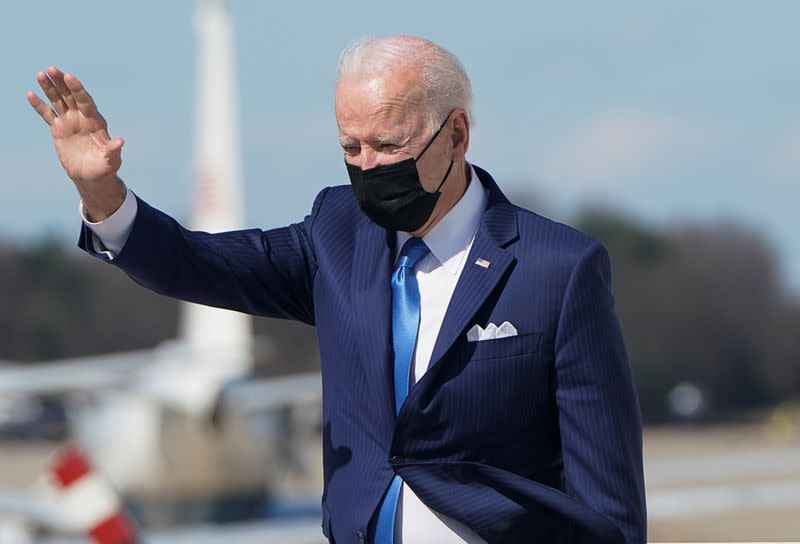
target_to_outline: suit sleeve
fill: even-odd
[[[638,399],[619,324],[614,311],[614,302],[610,287],[610,264],[607,252],[600,244],[593,243],[579,258],[573,270],[564,295],[556,338],[556,391],[567,493],[607,518],[621,530],[627,544],[644,544],[646,540],[646,511],[642,451],[642,426]]]
[[[262,316],[291,319],[314,325],[313,285],[317,264],[313,246],[314,223],[327,193],[327,188],[319,194],[310,213],[303,222],[270,230],[251,229],[213,234],[185,229],[177,221],[151,206],[137,196],[138,211],[128,239],[121,251],[112,261],[106,253],[95,251],[91,230],[83,224],[78,244],[81,249],[120,268],[138,284],[157,293],[182,300]]]

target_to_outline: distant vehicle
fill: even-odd
[[[34,440],[62,440],[66,438],[68,425],[65,406],[61,399],[10,393],[0,396],[0,439],[21,441]]]

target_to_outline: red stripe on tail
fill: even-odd
[[[118,512],[117,514],[108,518],[95,527],[90,531],[89,536],[98,544],[134,544],[136,541],[136,529],[130,521],[122,512]]]
[[[92,471],[85,454],[80,449],[73,445],[66,448],[56,461],[52,471],[62,488],[66,488],[85,475]]]

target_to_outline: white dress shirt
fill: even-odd
[[[470,165],[470,182],[464,194],[450,211],[422,238],[431,252],[414,267],[420,293],[420,325],[413,360],[410,386],[418,381],[428,369],[433,348],[443,321],[446,310],[469,253],[488,198],[472,167]],[[484,540],[462,523],[438,513],[426,506],[408,486],[403,484],[395,525],[403,537],[397,540],[405,544],[485,544]],[[124,202],[114,214],[99,222],[88,222],[81,205],[80,209],[84,221],[94,234],[93,243],[96,251],[103,251],[112,259],[122,250],[132,228],[137,211],[137,203],[132,191],[128,190]],[[410,236],[404,232],[397,232],[397,252]]]

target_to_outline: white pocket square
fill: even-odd
[[[517,330],[510,322],[506,321],[499,326],[498,326],[493,323],[489,323],[485,329],[476,324],[467,332],[467,340],[470,342],[474,342],[486,340],[497,339],[515,336],[518,334]]]

